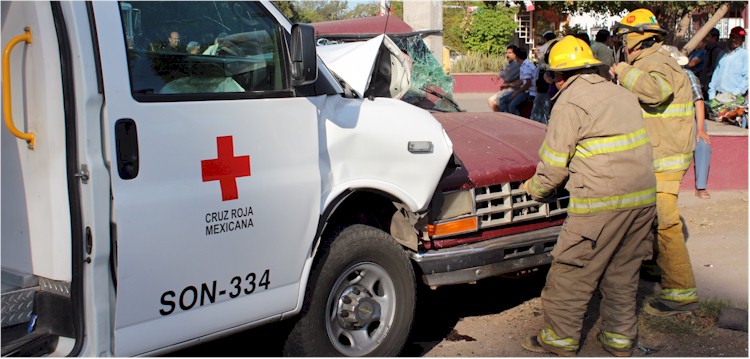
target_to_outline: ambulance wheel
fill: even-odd
[[[287,339],[284,350],[286,356],[369,356],[390,357],[399,355],[404,345],[412,324],[415,305],[415,276],[409,259],[403,248],[388,234],[378,229],[363,225],[354,225],[335,231],[319,249],[320,255],[313,264],[302,313]]]

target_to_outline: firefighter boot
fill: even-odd
[[[697,302],[685,303],[681,303],[662,299],[660,300],[655,300],[646,304],[644,307],[644,312],[654,316],[668,316],[686,313],[691,313],[699,308],[699,304]]]
[[[632,356],[632,352],[634,345],[634,339],[621,335],[608,332],[602,331],[596,336],[603,349],[612,355],[618,357],[628,357]]]
[[[577,356],[576,351],[562,350],[550,345],[543,344],[543,342],[539,340],[539,335],[533,335],[525,338],[522,343],[522,347],[527,350],[531,352],[538,353],[553,353],[559,356],[572,357]]]

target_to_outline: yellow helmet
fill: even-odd
[[[666,30],[662,29],[659,25],[653,13],[646,9],[641,8],[631,12],[622,19],[616,26],[616,33],[623,36],[624,41],[628,49],[633,49],[643,41],[656,36],[660,39],[663,34],[666,34]]]
[[[591,49],[586,42],[573,36],[569,35],[563,38],[556,43],[552,47],[549,52],[549,70],[557,72],[588,68],[603,65],[600,61],[595,58]]]
[[[646,9],[641,8],[633,11],[627,15],[616,25],[617,33],[621,35],[633,32],[637,32],[642,34],[645,32],[654,32],[662,34],[666,34],[666,30],[662,29],[659,25],[654,14],[650,11]]]

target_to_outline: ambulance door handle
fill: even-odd
[[[115,132],[116,152],[118,173],[121,179],[128,180],[137,177],[139,170],[139,155],[136,123],[131,119],[118,119],[115,124]]]
[[[35,137],[33,132],[26,133],[17,129],[12,119],[10,75],[10,57],[13,47],[21,42],[32,43],[32,35],[30,26],[24,28],[25,33],[12,38],[6,45],[3,52],[2,63],[2,88],[3,108],[6,126],[13,135],[20,139],[26,140],[29,149],[33,151],[35,143]]]

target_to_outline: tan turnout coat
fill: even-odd
[[[546,136],[539,153],[540,158],[535,175],[527,182],[526,189],[534,198],[546,197],[567,180],[566,189],[570,192],[569,215],[594,213],[607,210],[627,209],[647,206],[655,204],[656,183],[654,173],[652,151],[636,95],[607,81],[596,74],[580,74],[570,77],[560,92],[552,110]]]
[[[665,50],[661,49],[662,43],[657,43],[651,47],[643,50],[627,63],[618,63],[615,72],[621,85],[637,96],[643,110],[645,125],[653,147],[655,172],[682,172],[687,170],[691,162],[695,145],[695,111],[690,81],[679,65],[669,55]]]

